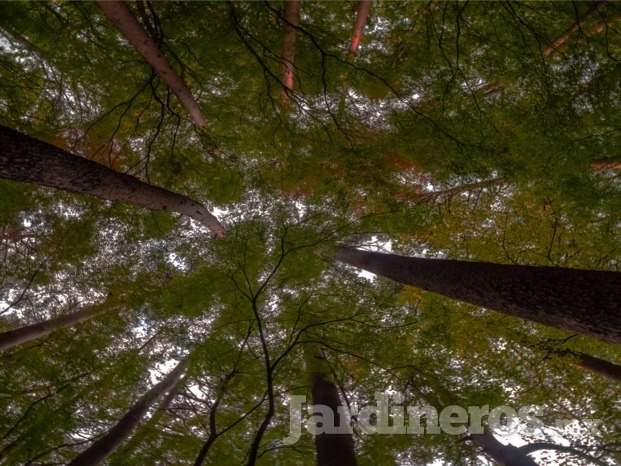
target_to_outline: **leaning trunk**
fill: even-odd
[[[469,438],[480,446],[485,453],[499,466],[539,466],[536,462],[518,449],[518,448],[511,445],[505,445],[499,442],[491,433],[487,432],[484,434],[471,434]]]
[[[340,247],[331,257],[337,260],[399,282],[510,315],[516,316],[575,333],[587,335],[609,342],[621,344],[621,273],[617,272],[512,265],[403,257],[390,254],[383,254]]]
[[[185,368],[186,362],[185,358],[160,382],[150,390],[135,404],[130,409],[123,417],[106,435],[69,463],[70,466],[93,466],[98,465],[102,462],[111,454],[130,436],[132,432],[142,419],[151,406],[165,393],[173,388],[179,379]]]
[[[17,181],[35,183],[71,192],[89,195],[115,202],[120,202],[150,209],[176,212],[194,218],[219,236],[224,236],[224,229],[215,216],[208,211],[205,206],[185,196],[145,183],[132,176],[120,173],[99,164],[23,134],[0,125],[0,177]]]
[[[128,6],[121,0],[97,0],[98,6],[113,24],[139,53],[151,66],[177,97],[197,126],[205,126],[205,120],[197,103],[185,82],[172,67],[155,42],[134,16]]]
[[[306,356],[311,375],[311,387],[313,404],[326,406],[332,411],[334,419],[334,427],[338,428],[348,422],[344,419],[340,419],[338,408],[342,406],[336,385],[332,382],[328,365],[322,352],[319,348],[312,356]],[[356,466],[352,433],[323,433],[315,436],[315,441],[318,466]]]
[[[0,333],[0,351],[8,349],[36,339],[44,337],[57,330],[64,329],[93,318],[104,313],[117,309],[116,307],[104,304],[96,305],[80,311],[50,319],[45,321],[2,333]]]
[[[602,359],[584,353],[568,350],[561,350],[549,349],[550,354],[565,358],[569,358],[574,365],[581,368],[598,374],[613,380],[621,382],[621,366]]]

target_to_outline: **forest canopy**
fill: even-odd
[[[621,112],[621,4],[608,1],[202,1],[54,1],[0,1],[0,465],[149,465],[210,464],[361,465],[613,465],[621,463]],[[312,404],[352,414],[349,420],[311,411]],[[478,431],[471,413],[486,408]],[[333,420],[339,432],[324,430]]]

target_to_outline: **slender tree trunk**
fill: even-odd
[[[173,68],[157,45],[135,17],[127,5],[121,0],[97,0],[98,6],[113,24],[164,81],[177,97],[196,125],[205,126],[205,120],[197,103],[185,82]]]
[[[613,157],[596,160],[590,163],[590,167],[595,170],[616,169],[621,169],[621,154]]]
[[[471,434],[468,438],[478,444],[486,454],[496,462],[498,466],[539,466],[536,462],[516,447],[511,445],[504,445],[494,437],[492,433],[488,432],[482,434]]]
[[[89,195],[110,201],[124,203],[154,210],[172,211],[194,218],[219,236],[224,236],[224,229],[215,216],[208,211],[205,206],[185,196],[143,182],[132,176],[120,173],[82,157],[74,155],[54,146],[30,137],[4,126],[0,126],[0,177],[17,181],[34,183],[76,193]]]
[[[516,316],[575,333],[587,335],[609,342],[621,344],[621,273],[617,272],[499,264],[404,257],[391,254],[383,254],[341,247],[331,255],[336,260],[403,283],[510,315]]]
[[[299,17],[301,5],[301,0],[285,0],[283,14],[283,33],[281,57],[282,63],[282,83],[284,87],[283,92],[283,102],[286,108],[290,98],[290,93],[293,88],[295,50],[296,34],[296,28],[299,23]]]
[[[110,429],[106,435],[69,463],[70,466],[94,466],[98,465],[102,462],[111,454],[129,437],[134,429],[140,422],[151,406],[163,395],[174,387],[184,370],[188,359],[183,359],[165,378],[152,388],[135,404],[130,409],[116,425]]]
[[[546,58],[555,52],[560,47],[575,33],[582,28],[586,21],[599,12],[599,9],[605,6],[609,2],[605,1],[596,1],[582,16],[559,37],[546,49],[543,52],[543,57]]]
[[[119,309],[117,307],[104,303],[66,315],[59,316],[45,321],[2,333],[0,333],[0,351],[8,349],[36,339],[44,337],[52,333],[57,330],[64,329],[93,318],[104,313]]]
[[[332,411],[334,418],[334,426],[338,428],[341,424],[338,412],[338,408],[342,406],[337,388],[331,379],[329,367],[320,348],[313,355],[307,355],[307,361],[311,378],[311,388],[313,404],[326,406]],[[323,433],[315,436],[315,441],[318,466],[356,466],[356,461],[352,434],[337,434]]]
[[[371,0],[359,0],[356,19],[349,49],[346,61],[350,63],[354,62],[367,20],[371,5]],[[343,78],[343,83],[339,105],[339,116],[344,112],[345,103],[349,90],[349,68]]]

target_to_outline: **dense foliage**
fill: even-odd
[[[375,392],[404,394],[403,405],[464,406],[542,406],[545,428],[506,437],[517,444],[542,441],[573,447],[573,451],[540,451],[532,457],[542,464],[620,464],[619,383],[579,367],[565,349],[621,364],[620,348],[360,274],[323,258],[334,243],[426,257],[621,271],[621,186],[618,167],[621,144],[621,5],[614,2],[374,2],[357,52],[349,51],[357,3],[304,1],[296,27],[293,89],[284,91],[282,78],[283,2],[139,2],[128,5],[191,89],[208,123],[195,127],[174,95],[93,2],[0,2],[0,123],[140,179],[203,202],[219,216],[228,234],[217,239],[192,219],[0,179],[0,332],[101,304],[111,311],[0,354],[0,460],[4,464],[66,464],[106,432],[186,354],[189,368],[171,394],[154,405],[133,435],[108,459],[110,465],[192,464],[207,440],[212,439],[204,464],[247,464],[254,445],[258,448],[257,464],[315,464],[313,437],[305,431],[298,443],[287,446],[290,395],[309,395],[308,348],[321,347],[346,404],[372,405]],[[359,465],[491,464],[476,445],[457,435],[366,435],[353,425]],[[585,419],[600,419],[597,430],[589,430]],[[565,427],[555,425],[555,419],[573,420]]]

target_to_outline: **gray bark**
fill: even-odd
[[[341,247],[331,255],[336,260],[394,280],[401,283],[437,293],[451,298],[468,302],[488,309],[523,318],[568,331],[590,336],[613,343],[621,344],[621,273],[617,272],[529,266],[522,266],[450,260],[424,259],[377,253]]]
[[[85,321],[109,311],[116,310],[115,306],[107,306],[104,304],[93,306],[89,308],[66,315],[64,315],[41,322],[2,333],[0,333],[0,352],[30,341],[44,337],[57,330],[64,329]]]
[[[137,403],[133,405],[130,409],[115,426],[110,429],[106,435],[69,463],[69,466],[95,466],[100,464],[122,444],[128,438],[150,408],[160,397],[173,388],[181,376],[185,368],[187,360],[184,359],[161,381],[147,392]]]
[[[185,196],[146,183],[132,176],[116,172],[109,168],[18,132],[7,127],[0,126],[0,178],[43,185],[71,192],[89,195],[110,201],[133,205],[153,210],[171,211],[186,215],[198,221],[219,236],[224,236],[224,229],[215,216],[210,213],[204,205]]]

